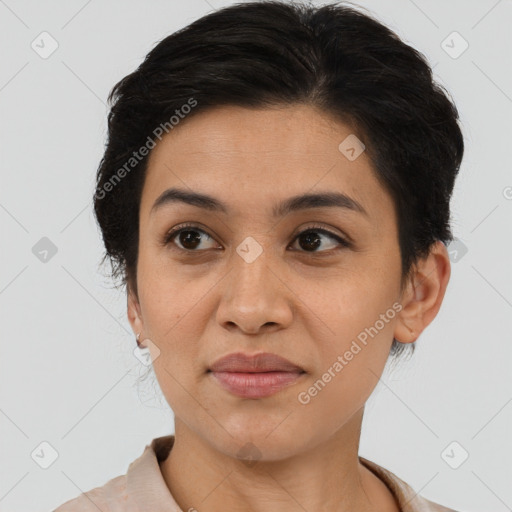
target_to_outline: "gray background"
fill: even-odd
[[[45,511],[126,471],[129,463],[139,456],[152,438],[173,432],[172,415],[153,377],[140,381],[147,368],[132,354],[136,343],[126,318],[126,299],[97,268],[103,251],[91,206],[94,178],[106,135],[106,97],[112,86],[138,65],[149,50],[165,36],[212,10],[233,2],[197,0],[187,2],[99,0],[48,1],[0,0],[1,65],[0,70],[0,125],[2,185],[0,189],[1,261],[0,280],[1,346],[0,369],[0,511]],[[512,176],[510,161],[512,100],[511,41],[512,2],[508,0],[455,1],[397,0],[359,2],[429,58],[438,80],[449,89],[460,111],[466,143],[465,157],[452,202],[454,235],[461,241],[442,311],[420,338],[414,359],[386,372],[367,405],[360,454],[392,470],[423,496],[461,511],[512,511],[512,385],[511,372],[512,285],[511,258]],[[45,60],[31,48],[31,43],[42,45],[39,34],[45,30],[58,42],[58,49]],[[39,465],[51,462],[51,449],[40,443],[49,442],[59,456],[46,470]],[[44,236],[51,240],[58,252],[44,255]],[[470,456],[457,470],[449,466],[461,461],[465,449]],[[470,46],[461,54],[464,40],[450,34],[456,30]],[[460,446],[445,450],[455,440]]]

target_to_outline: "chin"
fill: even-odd
[[[233,458],[247,460],[249,466],[251,461],[276,461],[286,459],[295,455],[305,447],[307,440],[300,439],[301,429],[290,429],[290,425],[284,425],[282,413],[278,421],[269,421],[259,424],[249,417],[246,421],[238,421],[236,428],[231,425],[225,429],[232,435],[225,434],[211,442],[217,450]]]

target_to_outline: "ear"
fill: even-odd
[[[127,313],[128,319],[133,330],[135,334],[141,333],[140,338],[138,342],[139,347],[144,348],[142,340],[144,340],[143,329],[144,331],[144,325],[142,317],[141,310],[138,298],[130,285],[128,283],[127,288]]]
[[[450,260],[446,246],[439,240],[432,245],[429,255],[418,262],[412,271],[402,295],[402,309],[397,316],[394,335],[397,341],[404,343],[413,343],[436,316],[442,303],[449,280],[451,271]]]

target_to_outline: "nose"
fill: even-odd
[[[282,329],[290,325],[293,317],[293,293],[285,283],[277,265],[265,251],[253,261],[248,262],[236,252],[233,253],[230,271],[223,282],[220,301],[217,311],[217,320],[220,325],[229,330],[239,329],[246,334],[268,333]]]

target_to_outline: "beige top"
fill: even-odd
[[[159,463],[166,459],[174,443],[174,435],[170,435],[153,439],[150,445],[146,446],[142,455],[130,464],[126,475],[118,476],[107,482],[104,486],[95,488],[63,504],[52,512],[121,512],[183,512],[178,505],[171,494],[163,478],[160,468]],[[360,462],[380,478],[387,486],[394,496],[402,512],[457,512],[427,500],[417,495],[412,488],[388,470],[364,458],[359,457]]]

